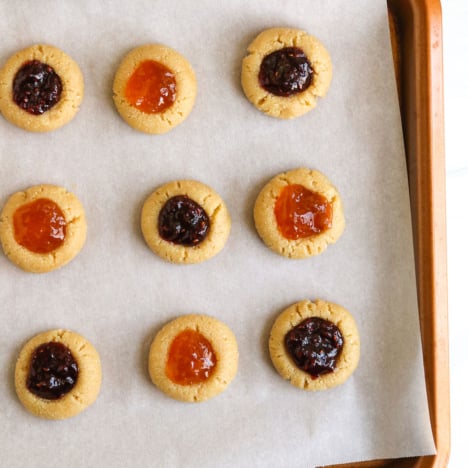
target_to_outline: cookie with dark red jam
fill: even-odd
[[[152,382],[161,390],[169,396],[178,400],[190,402],[201,402],[214,397],[224,391],[234,378],[237,372],[238,364],[238,349],[236,340],[234,335],[227,325],[210,316],[190,314],[179,317],[165,325],[157,334],[152,342],[149,354],[148,369]]]
[[[83,78],[79,67],[74,60],[58,48],[47,45],[34,45],[18,52],[9,58],[0,71],[0,112],[7,120],[24,129],[35,132],[45,132],[54,130],[66,124],[75,116],[83,99],[84,87]]]
[[[344,231],[345,221],[341,198],[337,190],[325,176],[318,171],[305,168],[299,168],[276,175],[261,190],[255,202],[254,211],[255,226],[259,235],[266,245],[275,252],[286,257],[299,259],[317,255],[324,251],[328,245],[336,242]]]
[[[274,366],[280,375],[296,387],[306,390],[323,390],[343,384],[353,373],[358,366],[360,355],[360,338],[356,323],[349,311],[336,304],[319,300],[313,301],[305,300],[292,305],[283,311],[276,319],[270,333],[269,346],[270,356]]]
[[[218,194],[211,188],[197,181],[187,180],[169,182],[158,188],[148,197],[143,206],[141,214],[141,227],[145,241],[152,251],[164,259],[174,263],[199,263],[212,257],[222,250],[229,236],[231,224],[230,215],[224,202]]]
[[[127,54],[122,61],[115,75],[113,87],[114,102],[121,117],[134,129],[151,134],[161,134],[169,131],[184,121],[190,113],[195,101],[197,86],[195,74],[189,62],[178,52],[166,46],[154,44],[147,44],[134,49]]]
[[[244,58],[242,63],[241,82],[245,95],[253,105],[263,112],[271,116],[283,119],[289,119],[301,116],[314,108],[318,97],[324,97],[328,90],[332,77],[332,65],[330,57],[326,49],[318,39],[301,30],[286,28],[273,28],[261,32],[248,47],[248,55]]]
[[[57,329],[40,333],[29,340],[21,350],[15,368],[15,388],[19,399],[25,408],[36,416],[47,419],[64,419],[77,415],[93,403],[99,394],[102,377],[100,359],[98,353],[91,343],[77,333],[67,330]]]
[[[0,214],[0,242],[5,253],[11,261],[26,271],[37,273],[47,272],[62,267],[73,259],[80,251],[86,239],[87,225],[83,206],[76,196],[62,187],[46,184],[31,187],[24,191],[13,194],[8,200]]]

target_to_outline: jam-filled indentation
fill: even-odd
[[[343,347],[344,341],[341,331],[334,323],[319,317],[309,317],[297,325],[288,332],[285,337],[285,345],[288,352],[298,367],[310,375],[315,379],[322,375],[330,373],[334,371]]]
[[[161,113],[171,106],[175,102],[176,96],[176,81],[174,73],[167,67],[163,64],[152,60],[146,60],[141,62],[130,77],[125,88],[125,97],[129,104],[144,113],[151,114]]]
[[[58,342],[49,342],[41,345],[37,348],[32,355],[31,362],[26,384],[28,390],[37,396],[49,400],[55,400],[59,399],[72,390],[76,383],[78,376],[79,370],[77,362],[68,347]]]
[[[305,91],[312,83],[313,79],[313,69],[307,57],[301,48],[294,47],[288,47],[274,51],[264,57],[261,63],[258,77],[261,86],[267,91],[277,96],[281,96],[285,97]]]
[[[322,233],[332,227],[333,211],[333,206],[324,196],[319,193],[310,190],[299,184],[291,184],[284,187],[280,193],[274,207],[274,211],[279,231],[286,239],[295,240],[308,237]]]
[[[20,67],[15,76],[13,82],[13,100],[18,106],[33,115],[40,115],[47,111],[57,104],[60,100],[63,88],[61,79],[50,65],[43,63],[38,60],[32,60],[25,63]]]
[[[186,195],[178,195],[168,199],[160,211],[158,218],[158,230],[161,237],[165,240],[179,245],[190,246],[195,246],[202,242],[208,234],[210,227],[210,221],[208,216],[204,209],[197,203]]]
[[[45,198],[40,198],[22,205],[17,208],[13,215],[14,237],[17,243],[34,253],[39,253],[43,254],[52,252],[61,246],[65,240],[67,229],[67,223],[64,214],[58,205],[52,200]]]
[[[178,334],[171,343],[168,354],[165,371],[168,378],[173,382],[180,385],[188,385],[205,382],[212,374],[215,369],[217,363],[217,359],[211,343],[198,331],[187,329]]]

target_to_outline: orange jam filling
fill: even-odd
[[[65,217],[59,206],[52,200],[44,198],[40,198],[17,208],[13,215],[14,237],[17,243],[34,253],[49,253],[57,249],[63,244],[66,234],[66,222]]]
[[[187,329],[178,334],[172,342],[169,349],[165,372],[168,378],[173,382],[180,385],[188,385],[201,383],[207,380],[215,369],[217,361],[214,351],[209,341],[199,332],[193,330]]]
[[[171,70],[161,63],[151,60],[146,60],[139,64],[127,82],[125,90],[125,97],[130,105],[145,113],[150,114],[161,113],[172,105],[176,98],[176,82],[175,77]]]
[[[281,192],[276,202],[274,210],[278,227],[281,233],[286,239],[293,240],[304,238],[319,234],[332,227],[333,208],[331,203],[322,195],[316,192],[311,191],[299,184],[292,184],[286,186]]]

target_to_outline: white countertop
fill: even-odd
[[[465,293],[466,283],[465,273],[468,263],[468,254],[465,244],[468,238],[468,150],[467,137],[468,127],[465,113],[468,106],[468,38],[467,26],[468,16],[468,2],[464,0],[441,0],[443,15],[445,102],[446,154],[447,188],[447,215],[449,298],[450,366],[451,378],[451,452],[449,466],[455,468],[468,467],[468,451],[466,445],[466,429],[468,418],[468,406],[465,401],[468,392],[467,355],[465,346],[468,341],[468,310],[462,305],[466,303]]]

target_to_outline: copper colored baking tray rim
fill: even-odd
[[[450,430],[447,281],[444,128],[443,101],[442,19],[440,0],[387,0],[397,81],[400,100],[410,190],[420,321],[427,393],[432,430],[437,451],[436,455],[386,460],[378,460],[340,465],[338,467],[395,467],[408,468],[447,467],[450,450]]]

